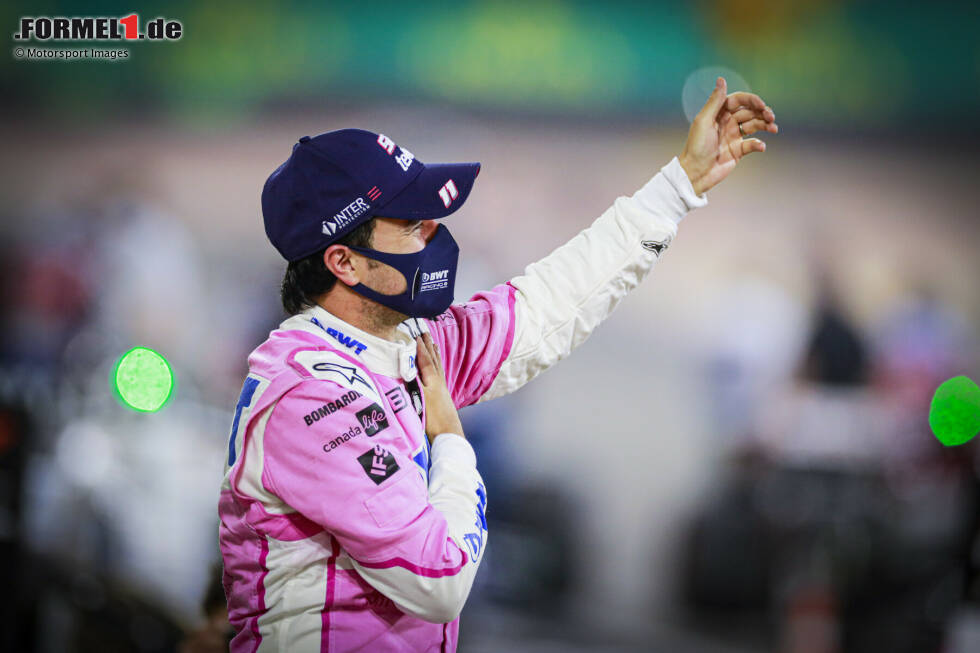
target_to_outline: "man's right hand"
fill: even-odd
[[[417,354],[416,358],[420,381],[425,399],[425,429],[430,445],[435,437],[444,433],[452,433],[464,436],[459,416],[448,389],[440,355],[430,335],[426,333],[417,339]]]
[[[744,156],[753,152],[765,152],[766,144],[757,138],[746,137],[760,131],[779,133],[773,110],[757,95],[746,92],[727,93],[727,82],[720,76],[713,92],[692,123],[683,151],[678,157],[681,166],[687,174],[697,195],[701,195],[727,177]]]

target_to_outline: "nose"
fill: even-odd
[[[421,228],[422,235],[426,243],[430,241],[438,227],[437,221],[430,219],[428,220],[423,220]]]

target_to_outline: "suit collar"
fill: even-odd
[[[417,373],[415,362],[416,346],[414,338],[421,333],[428,332],[428,326],[423,319],[410,319],[399,325],[395,335],[396,340],[388,340],[363,331],[330,313],[317,304],[283,321],[279,328],[285,330],[301,330],[320,337],[337,350],[345,352],[364,363],[371,372],[409,381],[415,378]]]

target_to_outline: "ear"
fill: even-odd
[[[336,276],[338,280],[349,286],[357,285],[360,281],[359,268],[355,253],[346,246],[338,244],[333,244],[326,248],[324,255],[324,263],[327,269]]]

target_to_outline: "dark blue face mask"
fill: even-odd
[[[458,245],[446,227],[440,224],[433,237],[421,251],[408,254],[395,254],[349,245],[350,249],[372,259],[386,264],[398,270],[406,279],[407,287],[404,292],[396,295],[381,294],[361,283],[351,287],[357,293],[380,304],[411,317],[432,318],[444,312],[453,302],[455,277],[459,251]]]

